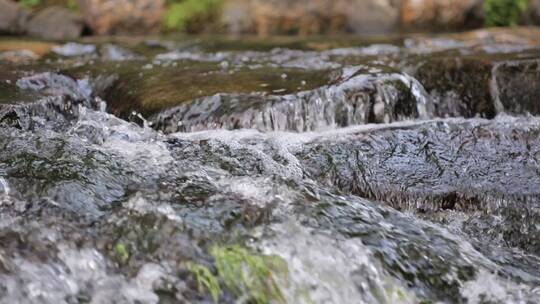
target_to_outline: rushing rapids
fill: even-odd
[[[290,49],[285,45],[266,51],[224,49],[217,52],[206,45],[150,41],[135,46],[66,44],[55,48],[48,58],[18,66],[4,61],[0,82],[0,303],[489,303],[536,303],[540,297],[540,123],[538,115],[539,50],[534,41],[486,33],[461,37],[407,39],[402,44],[340,45],[324,49]]]

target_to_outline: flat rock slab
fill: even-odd
[[[408,209],[430,211],[447,209],[470,210],[497,208],[499,204],[505,201],[531,200],[536,203],[540,193],[537,186],[540,182],[540,122],[536,119],[500,117],[493,121],[481,120],[464,120],[429,122],[410,127],[384,128],[380,130],[340,135],[339,140],[322,139],[313,143],[298,156],[303,160],[309,176],[348,192],[387,203],[399,209]]]

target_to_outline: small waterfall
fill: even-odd
[[[252,128],[264,131],[287,131],[306,132],[373,123],[387,123],[406,120],[433,118],[433,107],[429,96],[417,80],[405,73],[384,73],[380,71],[365,71],[359,68],[349,68],[343,71],[342,77],[337,84],[325,86],[317,89],[284,96],[257,94],[220,94],[192,101],[162,112],[150,118],[155,128],[168,133],[182,131],[187,132],[220,128],[229,129]]]

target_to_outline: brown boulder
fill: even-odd
[[[6,0],[0,0],[0,33],[17,34],[23,33],[28,16],[27,12],[22,9],[18,4],[12,1]]]
[[[406,28],[416,28],[425,27],[439,29],[458,29],[473,25],[481,25],[483,0],[402,0],[401,7],[401,23]]]
[[[529,3],[529,9],[531,21],[533,24],[540,25],[540,0],[531,0]]]
[[[65,8],[52,6],[45,9],[39,12],[29,21],[27,29],[28,34],[38,37],[48,39],[74,39],[80,37],[83,31],[84,23],[81,17]]]
[[[137,34],[145,34],[155,32],[160,29],[161,22],[165,9],[165,0],[80,0],[78,1],[81,12],[84,17],[86,22],[95,34],[103,35],[106,34],[120,34],[124,33]]]
[[[260,36],[267,36],[273,34],[299,34],[303,35],[312,34],[320,34],[326,32],[336,32],[342,30],[345,24],[345,17],[335,8],[340,6],[329,1],[321,0],[297,0],[293,1],[277,0],[270,1],[260,0],[253,1],[253,12],[255,17],[256,31]]]
[[[399,18],[399,0],[295,0],[291,1],[281,0],[252,0],[251,4],[256,26],[256,32],[263,36],[271,34],[324,34],[342,32],[346,31],[365,34],[390,32],[397,29]],[[244,4],[251,1],[245,0]],[[234,0],[237,2],[242,0]]]

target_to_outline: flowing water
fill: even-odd
[[[379,42],[338,41],[281,42],[274,45],[254,42],[148,40],[135,43],[94,43],[58,45],[43,59],[16,64],[3,61],[0,81],[0,303],[539,303],[540,294],[540,123],[538,100],[540,93],[540,47],[525,35],[480,33],[462,37],[418,37]]]

